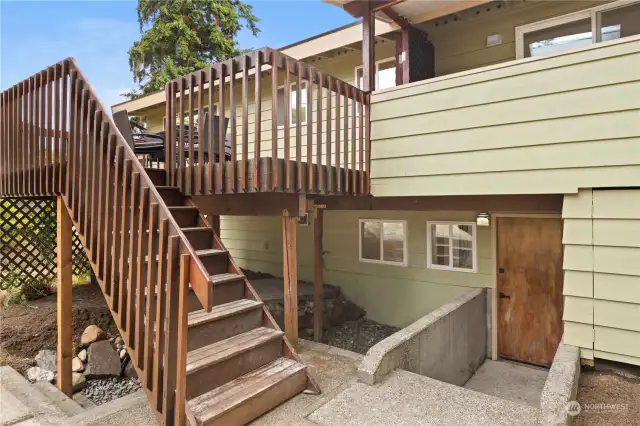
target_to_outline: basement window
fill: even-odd
[[[427,222],[427,239],[428,243],[427,252],[427,267],[431,269],[439,269],[468,272],[476,272],[476,223],[433,222]]]
[[[359,257],[361,262],[377,263],[401,266],[407,266],[406,221],[396,220],[362,219],[359,222]]]

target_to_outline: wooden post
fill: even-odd
[[[57,386],[67,396],[72,397],[72,352],[73,348],[72,337],[72,222],[62,197],[58,195],[57,200],[57,325],[58,329],[57,352]]]
[[[396,35],[396,85],[398,86],[410,83],[410,76],[409,39],[409,27],[404,27]]]
[[[220,216],[218,215],[211,215],[211,223],[213,231],[220,237]]]
[[[285,334],[292,345],[296,344],[298,336],[298,302],[297,279],[296,233],[296,216],[290,216],[288,211],[284,209],[282,217],[283,247],[284,305],[284,314]]]
[[[367,1],[363,16],[363,43],[362,47],[363,81],[363,91],[368,92],[375,90],[375,18],[371,3],[370,1]]]
[[[323,209],[316,209],[314,221],[314,341],[321,341],[323,330],[323,243]]]
[[[176,377],[175,418],[175,426],[184,426],[186,423],[186,411],[185,404],[187,380],[186,376],[187,354],[188,316],[188,299],[190,276],[189,277],[190,259],[190,254],[182,254],[180,258],[180,273],[178,311],[178,331],[177,360],[176,364],[178,369]]]

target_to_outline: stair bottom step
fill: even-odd
[[[188,401],[191,412],[200,426],[209,426],[225,424],[245,424],[256,418],[299,393],[305,390],[307,382],[306,368],[303,364],[287,358],[279,358],[274,361],[221,386]]]

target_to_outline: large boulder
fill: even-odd
[[[53,381],[55,376],[53,372],[49,370],[35,366],[37,367],[32,367],[27,370],[26,375],[28,380],[33,383],[42,381],[51,382]]]
[[[109,341],[98,341],[89,346],[88,351],[88,361],[84,373],[88,379],[111,376],[119,376],[121,371],[121,364],[119,356]]]
[[[105,338],[106,336],[104,332],[97,325],[91,325],[86,328],[81,336],[80,342],[81,346],[86,347],[97,341]]]
[[[56,351],[50,350],[42,350],[36,355],[35,359],[37,366],[43,369],[48,370],[54,373],[57,372],[57,356]]]

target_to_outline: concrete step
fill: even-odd
[[[63,411],[67,415],[71,417],[82,413],[86,410],[74,400],[70,398],[59,390],[56,386],[48,382],[39,382],[32,385],[35,388]]]

